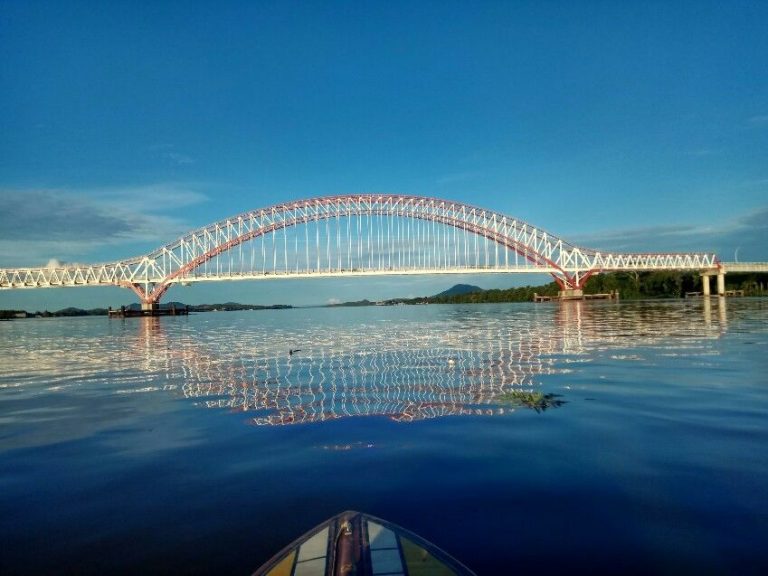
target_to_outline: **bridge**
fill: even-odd
[[[74,264],[33,268],[0,269],[0,289],[88,286],[121,286],[134,291],[147,311],[157,307],[162,297],[172,285],[208,281],[388,275],[494,273],[550,273],[565,294],[578,295],[591,275],[612,271],[686,270],[702,272],[708,289],[708,275],[718,275],[718,293],[725,272],[737,270],[736,264],[724,264],[712,253],[612,253],[579,247],[517,218],[454,201],[418,196],[379,194],[360,194],[310,198],[254,210],[199,228],[146,255],[102,264]]]
[[[725,295],[725,274],[730,273],[768,273],[768,262],[723,262],[714,270],[706,270],[702,272],[702,287],[704,296],[710,296],[710,286],[709,281],[711,276],[717,276],[717,292],[720,296]]]

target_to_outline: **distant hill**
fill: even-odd
[[[379,301],[371,301],[367,299],[356,301],[345,302],[325,305],[329,307],[349,307],[364,306],[410,304],[423,304],[432,301],[441,299],[444,301],[450,298],[455,298],[470,294],[481,293],[485,291],[481,288],[476,286],[464,284],[457,284],[447,290],[433,296],[413,298],[398,298]]]
[[[463,284],[457,284],[447,290],[433,296],[435,298],[452,296],[468,294],[477,292],[481,292],[484,290],[478,286]]]
[[[327,304],[326,307],[354,307],[369,306],[373,306],[377,304],[366,299],[358,301],[352,301],[340,303]]]

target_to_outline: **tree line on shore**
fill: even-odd
[[[596,294],[618,292],[621,299],[683,298],[689,292],[702,292],[701,279],[698,274],[669,271],[655,271],[653,272],[619,272],[595,275],[588,280],[584,288],[584,294]],[[505,290],[488,290],[478,293],[441,297],[440,301],[492,302],[515,301],[531,301],[535,293],[541,295],[556,296],[560,288],[554,281],[543,286],[514,288]],[[768,295],[768,274],[751,274],[726,276],[726,289],[744,290],[745,295],[752,296]]]
[[[656,271],[654,272],[618,272],[595,275],[588,280],[584,288],[584,294],[596,294],[618,292],[621,299],[683,298],[689,292],[702,292],[701,279],[697,273],[686,273],[671,271]],[[471,292],[455,294],[446,294],[408,299],[399,299],[387,300],[383,304],[482,303],[520,302],[531,302],[535,294],[556,297],[560,289],[555,281],[541,286],[527,286],[504,289],[476,290]],[[768,274],[726,274],[726,290],[743,290],[746,296],[761,296],[768,295]]]
[[[622,299],[682,298],[688,292],[700,292],[702,288],[701,279],[698,274],[669,271],[649,272],[618,272],[595,275],[588,280],[584,288],[585,294],[618,292]],[[546,296],[557,296],[560,289],[557,283],[551,282],[546,285],[484,290],[479,288],[470,292],[453,293],[449,290],[438,295],[412,298],[400,298],[383,301],[386,305],[406,304],[531,302],[536,294]],[[768,274],[762,273],[726,274],[726,290],[744,290],[745,296],[768,296]],[[108,310],[104,308],[84,309],[70,307],[53,312],[47,311],[31,313],[21,310],[0,310],[0,320],[30,317],[54,317],[107,315]],[[263,306],[229,302],[222,304],[189,305],[189,310],[193,312],[276,309],[292,308],[286,305]],[[340,304],[344,306],[363,306],[377,304],[368,300]],[[167,303],[164,307],[175,305],[178,309],[186,306],[180,303]]]

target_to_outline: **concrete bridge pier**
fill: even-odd
[[[718,296],[725,297],[725,275],[723,272],[719,272],[717,276],[717,288]]]
[[[701,275],[702,285],[702,293],[704,297],[708,297],[711,295],[710,284],[710,276],[715,275],[712,273],[704,273]],[[725,284],[725,272],[720,271],[716,273],[717,279],[717,295],[723,297],[726,295]]]
[[[583,300],[584,293],[582,289],[574,288],[566,288],[559,291],[558,296],[559,300]]]

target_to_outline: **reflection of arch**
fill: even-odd
[[[193,336],[194,331],[177,332],[177,327],[189,325],[189,319],[144,319],[136,344],[137,352],[146,356],[146,370],[156,372],[161,379],[179,384],[184,397],[197,399],[203,407],[234,409],[249,414],[256,425],[282,425],[358,416],[386,416],[398,422],[452,415],[501,414],[517,407],[537,408],[521,394],[540,390],[541,377],[577,369],[579,365],[605,353],[621,360],[620,348],[667,346],[673,329],[675,346],[697,348],[706,340],[720,336],[721,330],[701,322],[701,316],[678,303],[601,303],[563,302],[553,316],[540,314],[466,321],[460,314],[442,319],[439,333],[428,330],[432,323],[409,320],[380,331],[356,324],[338,327],[331,338],[322,326],[295,332],[282,328],[278,335],[260,336],[258,332],[238,331],[238,339],[227,332],[208,343]],[[287,350],[300,340],[302,352],[289,357]]]
[[[95,285],[118,285],[132,289],[146,305],[156,304],[173,283],[274,277],[313,277],[335,275],[418,274],[482,272],[540,272],[552,274],[562,288],[580,288],[591,274],[611,270],[700,270],[717,268],[718,260],[713,254],[615,254],[580,248],[516,218],[461,203],[419,196],[360,194],[301,200],[247,212],[193,231],[145,256],[101,265],[36,269],[0,270],[0,288]]]
[[[404,421],[450,415],[485,413],[502,413],[509,409],[492,405],[494,398],[512,389],[529,389],[537,385],[537,376],[553,371],[550,362],[541,359],[541,353],[535,344],[518,350],[495,348],[486,351],[445,347],[397,348],[357,351],[342,347],[338,350],[303,345],[302,353],[291,357],[285,354],[268,357],[244,358],[231,364],[212,361],[203,354],[197,353],[188,356],[195,368],[189,371],[182,390],[186,397],[213,398],[204,404],[210,407],[222,407],[255,412],[254,423],[261,425],[309,422],[353,416],[387,415],[395,420]]]

